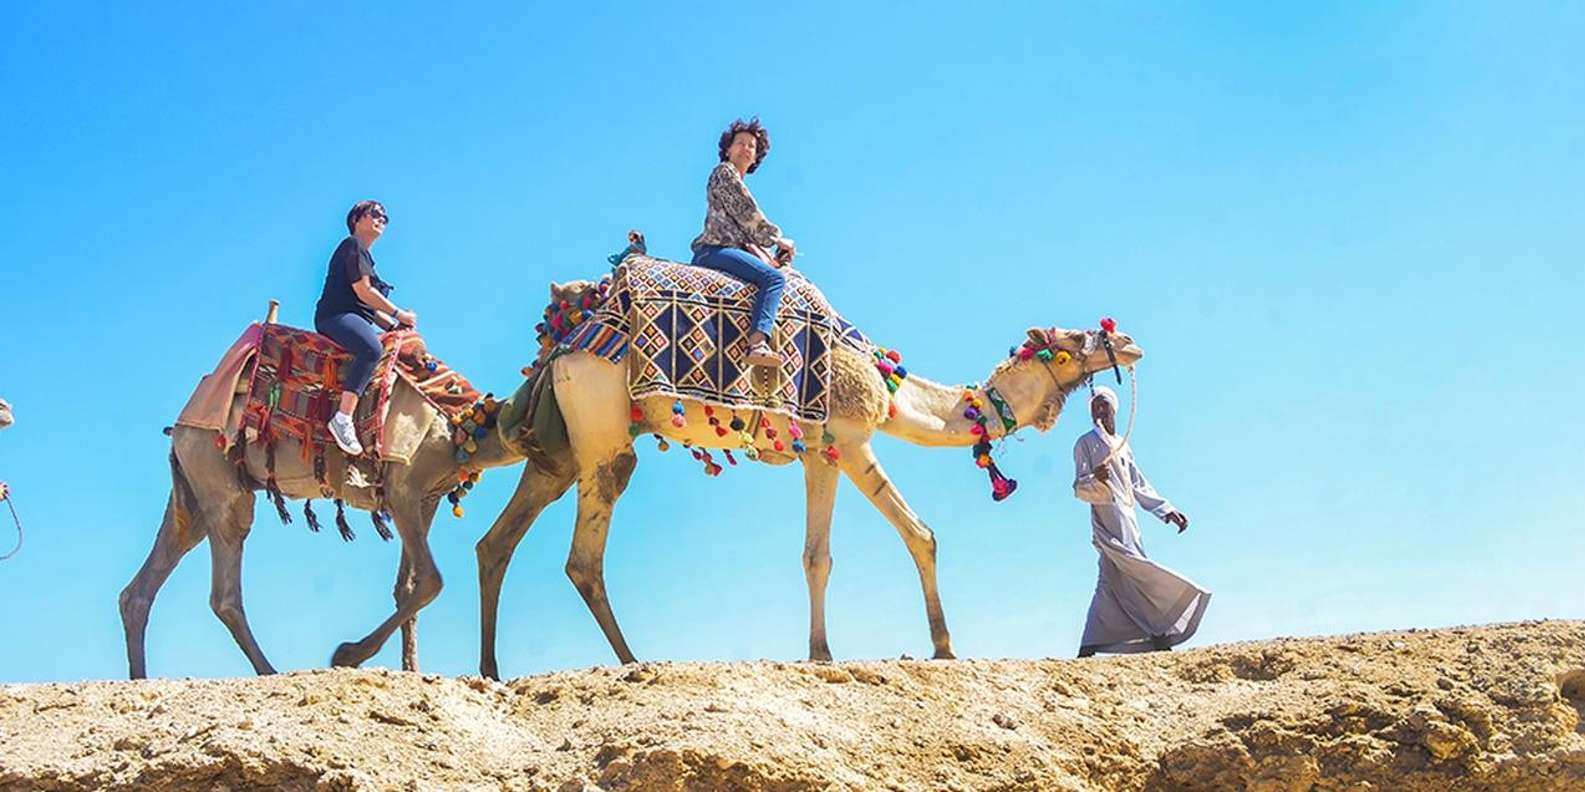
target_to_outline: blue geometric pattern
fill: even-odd
[[[771,343],[785,360],[778,372],[757,371],[744,361],[756,288],[723,273],[644,256],[631,256],[615,268],[607,297],[564,343],[571,349],[585,349],[616,363],[631,355],[629,391],[634,400],[650,396],[687,397],[734,409],[768,411],[813,422],[828,420],[833,344],[843,344],[867,354],[873,346],[860,331],[837,314],[817,288],[797,271],[790,270]]]

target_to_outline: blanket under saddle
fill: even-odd
[[[833,348],[842,343],[867,354],[872,347],[868,339],[834,310],[817,287],[797,271],[789,270],[771,344],[785,359],[779,370],[757,374],[745,361],[756,287],[720,272],[635,254],[616,266],[604,301],[585,312],[563,345],[568,350],[585,350],[618,364],[629,356],[629,386],[632,399],[654,396],[687,397],[734,409],[767,411],[812,422],[825,422],[829,416]]]

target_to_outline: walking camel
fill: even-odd
[[[131,679],[146,676],[145,636],[149,612],[156,594],[180,560],[201,541],[209,539],[212,571],[210,605],[260,675],[275,673],[251,632],[243,606],[240,580],[243,549],[254,517],[255,494],[267,478],[265,452],[256,444],[246,445],[243,467],[249,481],[241,482],[237,466],[214,442],[215,432],[178,425],[171,430],[172,491],[150,555],[119,597]],[[396,610],[363,639],[341,644],[332,655],[332,666],[357,666],[375,654],[399,625],[403,631],[403,670],[417,670],[415,614],[439,594],[443,583],[430,550],[427,536],[440,499],[457,484],[459,469],[448,421],[410,385],[399,378],[393,387],[387,422],[408,421],[424,430],[421,442],[408,465],[390,464],[383,483],[386,504],[403,547],[394,593]],[[274,475],[283,495],[296,499],[324,497],[311,463],[296,440],[282,437],[277,445]],[[367,508],[375,506],[371,489],[346,486],[344,454],[326,454],[333,496]],[[467,463],[473,469],[511,465],[525,458],[489,432]],[[237,395],[231,409],[240,410],[245,396]]]
[[[603,561],[613,509],[637,464],[629,421],[642,414],[642,431],[703,449],[738,449],[736,437],[719,437],[705,421],[704,404],[684,397],[685,427],[670,424],[674,400],[663,396],[632,402],[628,388],[628,358],[617,365],[587,352],[573,352],[550,361],[548,372],[567,426],[572,464],[526,465],[517,489],[486,535],[477,543],[481,604],[481,675],[499,679],[495,642],[501,585],[512,554],[541,511],[577,484],[577,518],[566,571],[622,664],[636,661],[614,617],[604,584]],[[869,442],[877,430],[921,446],[969,447],[980,439],[970,431],[975,422],[965,416],[964,388],[941,385],[910,374],[891,395],[869,356],[839,344],[834,349],[831,420],[823,427],[838,455],[833,465],[812,447],[803,457],[806,493],[806,539],[803,560],[810,600],[809,659],[830,661],[823,600],[831,568],[829,534],[839,473],[845,474],[898,531],[919,572],[936,659],[955,656],[937,592],[935,535],[910,508],[878,462]],[[1056,423],[1067,394],[1098,372],[1117,364],[1130,366],[1144,355],[1126,334],[1112,332],[1029,329],[1031,343],[1054,354],[1022,359],[1015,356],[997,365],[985,383],[1003,397],[1017,428],[1032,426],[1043,432]],[[760,448],[760,461],[783,465],[801,457]],[[822,436],[821,425],[802,425],[809,438]],[[994,439],[1007,433],[994,419],[989,432]],[[552,286],[553,298],[568,288]]]

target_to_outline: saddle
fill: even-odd
[[[561,351],[585,350],[617,364],[629,357],[629,391],[634,400],[653,396],[688,397],[732,409],[763,411],[812,422],[825,422],[829,415],[833,349],[840,343],[867,354],[873,346],[863,334],[835,311],[816,286],[798,272],[790,269],[770,344],[785,359],[781,369],[767,373],[746,364],[747,337],[751,330],[756,287],[724,273],[634,253],[621,261],[601,287],[585,293],[576,304],[566,301],[547,307],[541,342]]]
[[[282,324],[252,324],[238,340],[212,375],[205,376],[176,423],[219,432],[218,444],[229,450],[240,444],[262,443],[271,448],[283,439],[297,440],[305,457],[321,458],[326,447],[336,447],[326,424],[337,408],[343,369],[352,357],[326,336]],[[461,375],[428,353],[422,337],[414,330],[397,330],[381,335],[384,352],[353,416],[360,441],[382,462],[409,463],[418,437],[391,437],[386,423],[393,390],[401,380],[448,419],[470,413],[481,398],[479,392]]]

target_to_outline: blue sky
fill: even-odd
[[[467,4],[445,15],[418,4],[141,7],[10,3],[0,13],[0,389],[20,422],[0,436],[0,468],[30,529],[26,549],[0,569],[0,681],[113,678],[126,673],[116,597],[149,550],[169,486],[163,428],[241,329],[277,297],[287,322],[306,326],[347,206],[369,196],[388,205],[392,226],[374,253],[400,304],[415,307],[432,351],[497,394],[515,388],[550,281],[598,275],[630,226],[645,229],[654,252],[679,258],[699,228],[716,135],[733,116],[758,114],[772,130],[773,152],[749,183],[769,215],[800,241],[800,265],[871,338],[902,351],[911,370],[945,383],[979,380],[1031,324],[1088,327],[1110,314],[1145,347],[1135,445],[1142,467],[1195,521],[1183,537],[1147,519],[1146,549],[1216,592],[1195,645],[1281,636],[1585,615],[1582,324],[1585,156],[1585,10],[1576,5],[1410,3],[1299,7],[1264,4],[890,4],[608,5],[571,12]],[[647,442],[613,527],[606,573],[616,613],[641,660],[800,659],[807,640],[801,474],[795,469],[733,469],[717,480]],[[1084,505],[1071,498],[1071,446],[1088,421],[1071,409],[1050,434],[1011,443],[1001,466],[1023,484],[1012,500],[994,505],[968,452],[876,442],[890,475],[938,535],[943,606],[961,657],[1069,656],[1075,648],[1095,576]],[[388,614],[398,551],[362,527],[357,543],[279,523],[262,507],[246,549],[245,604],[262,647],[281,670],[315,667]],[[930,645],[915,571],[893,529],[846,483],[837,504],[828,617],[833,652],[845,659],[928,655]],[[501,665],[511,675],[614,662],[609,648],[562,570],[574,519],[571,497],[547,511],[520,547],[503,593]],[[516,469],[487,473],[463,520],[439,517],[431,536],[447,587],[419,620],[425,670],[473,674],[478,664],[474,545],[516,483]],[[208,606],[208,548],[200,546],[163,589],[149,624],[150,673],[169,676],[241,676],[250,668]],[[371,662],[398,664],[395,641]]]

